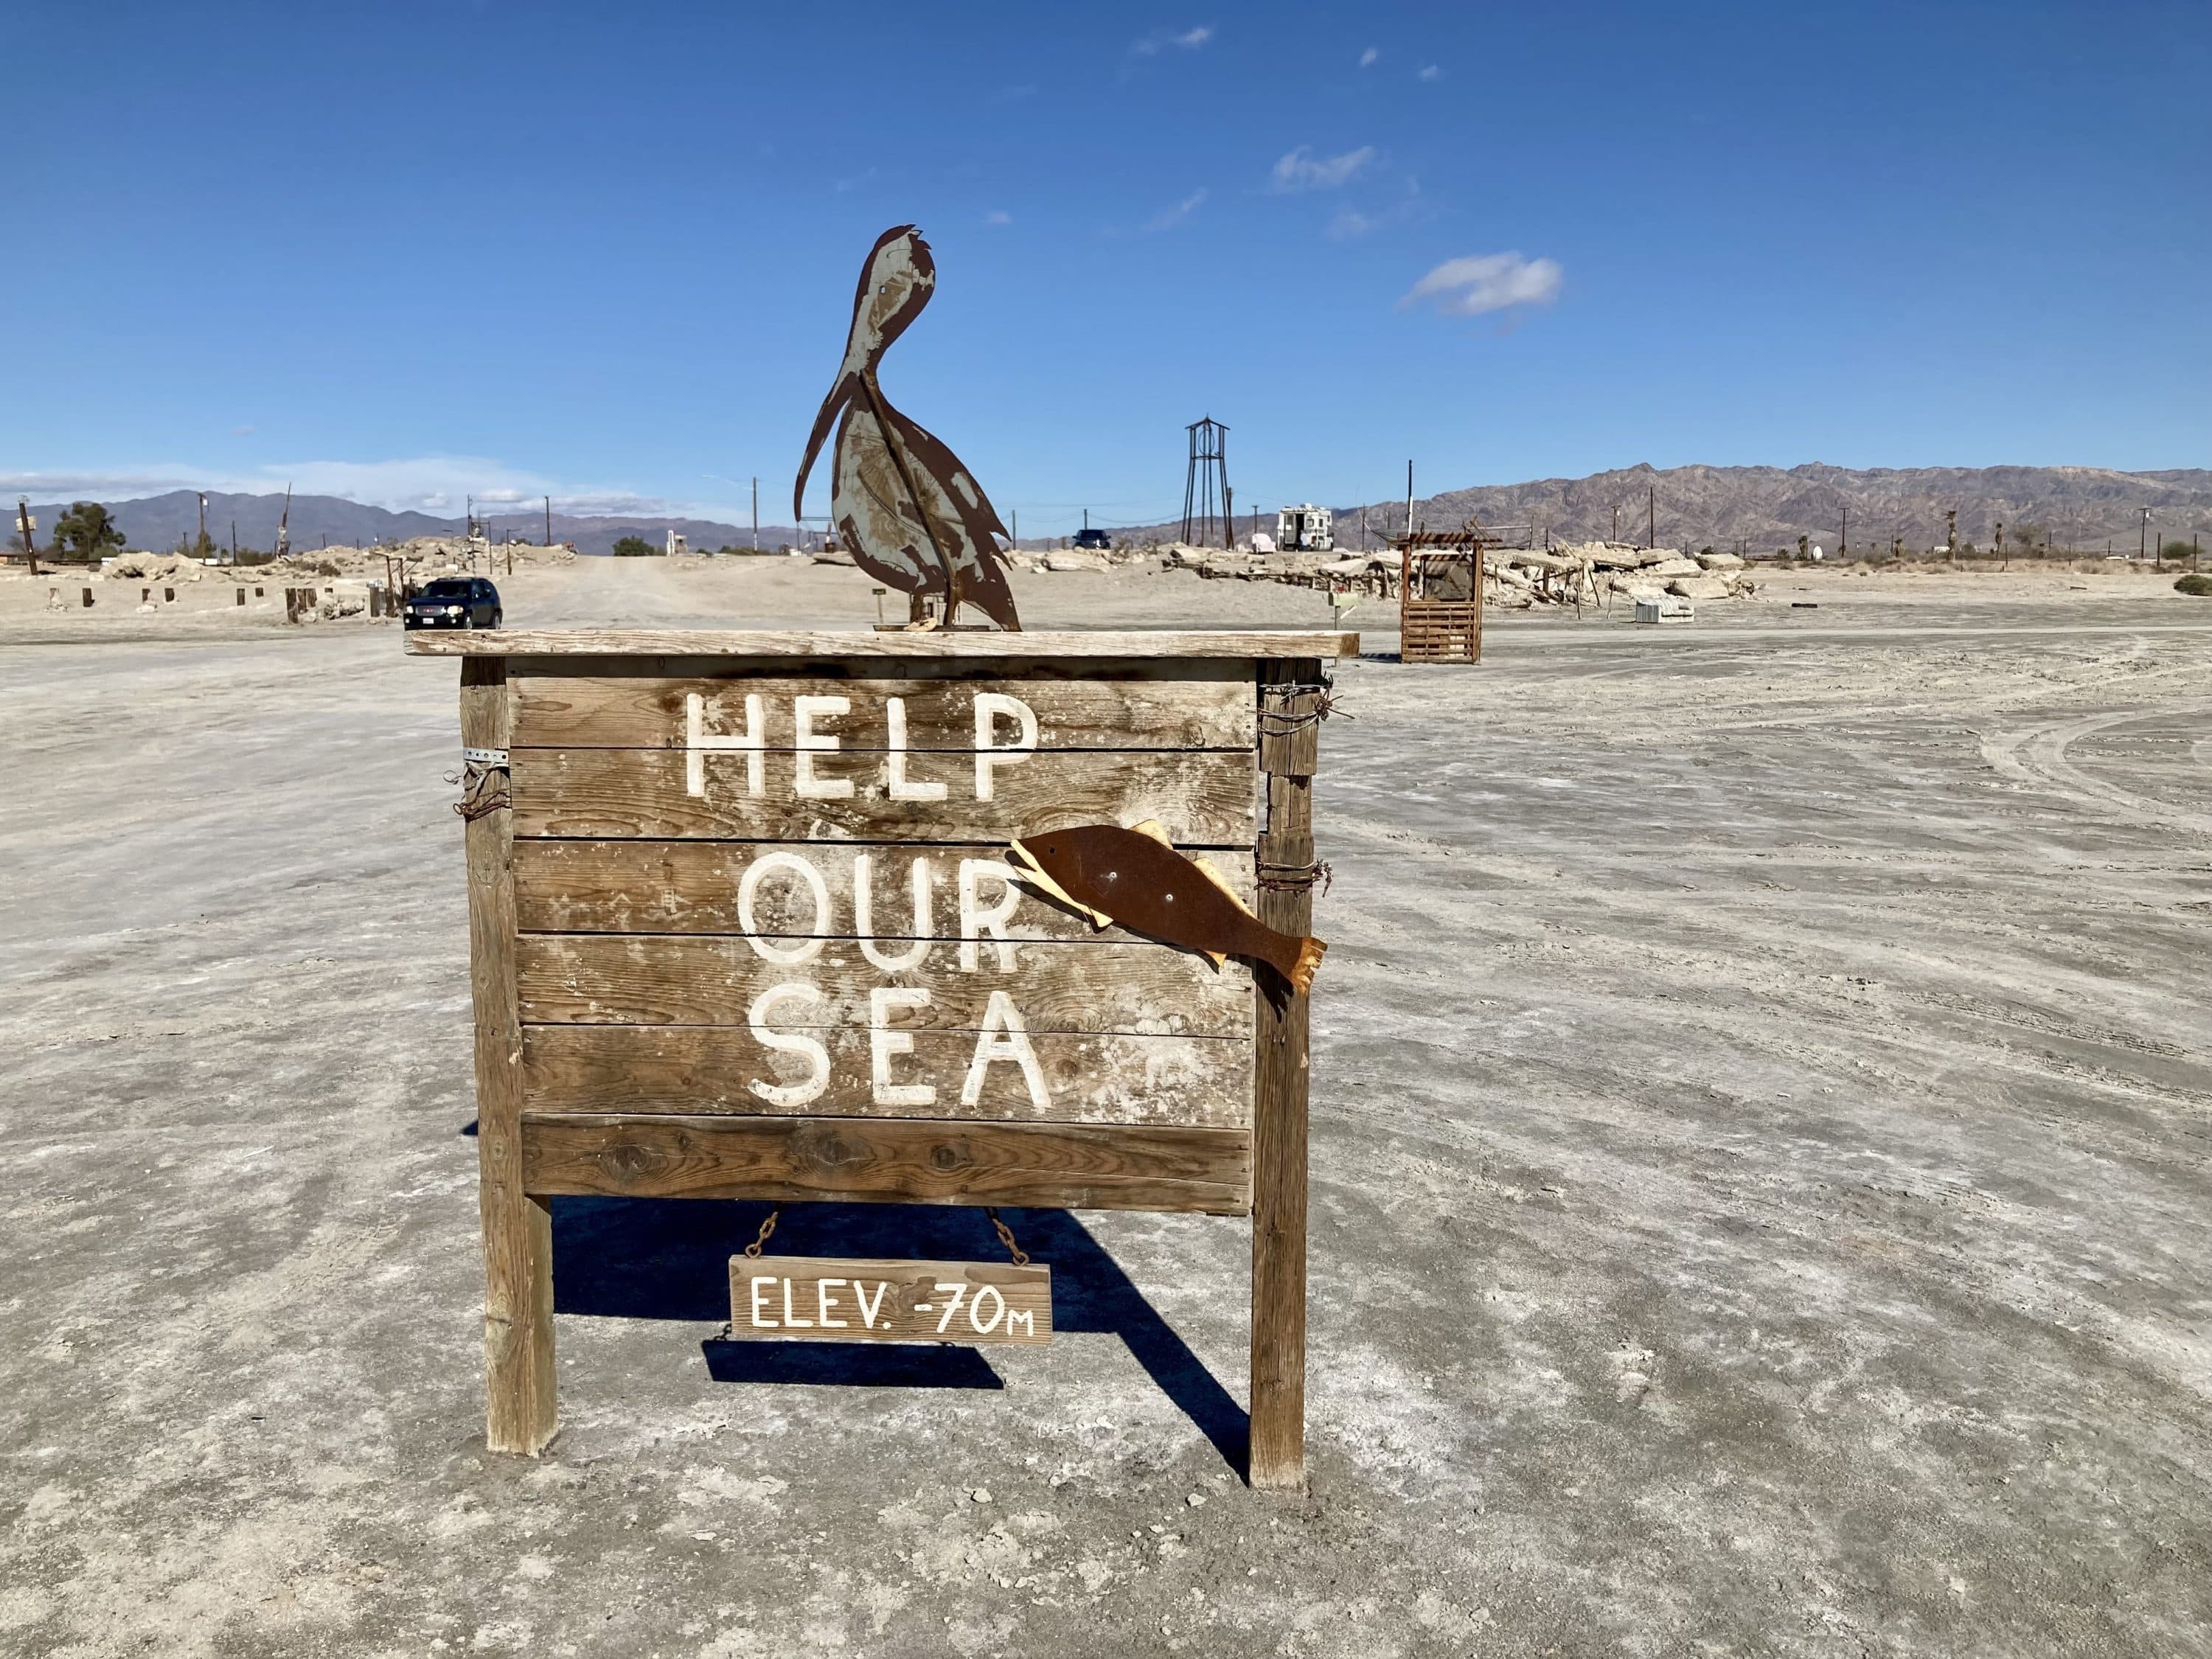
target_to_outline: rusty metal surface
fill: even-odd
[[[1296,938],[1267,927],[1236,899],[1215,876],[1152,833],[1099,823],[1023,837],[1012,842],[1016,872],[1051,896],[1089,915],[1097,926],[1112,922],[1151,939],[1218,959],[1231,955],[1267,963],[1301,992],[1308,989],[1323,947],[1317,939]]]
[[[879,386],[878,371],[884,354],[925,307],[935,285],[934,259],[915,226],[895,227],[878,238],[862,268],[843,362],[810,435],[794,487],[794,515],[802,514],[805,482],[834,422],[837,430],[831,459],[832,523],[860,569],[908,596],[912,622],[922,624],[929,599],[941,601],[940,623],[950,625],[962,604],[975,605],[1005,629],[1020,629],[998,538],[1012,538],[974,476],[942,441],[890,404]]]

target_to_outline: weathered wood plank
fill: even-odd
[[[1249,1206],[1250,1137],[1244,1130],[819,1118],[596,1116],[550,1120],[531,1116],[524,1123],[525,1182],[532,1194],[927,1203],[1243,1214]]]
[[[775,1019],[781,1029],[856,1027],[974,1031],[981,1027],[994,992],[1014,996],[1031,1032],[1155,1033],[1250,1039],[1254,1019],[1250,970],[1237,962],[1217,969],[1206,958],[1159,945],[1120,940],[1015,944],[1007,965],[995,946],[977,947],[973,970],[962,970],[960,945],[951,941],[870,941],[872,960],[857,940],[715,937],[710,935],[528,934],[518,939],[517,987],[526,1024],[744,1026],[757,999],[777,985],[808,986],[819,1000],[796,1000]]]
[[[1256,830],[1256,763],[1251,751],[1014,752],[967,757],[895,757],[881,754],[686,754],[663,750],[520,749],[513,756],[514,830],[517,836],[878,840],[914,842],[973,842],[1098,823],[1159,822],[1179,848],[1249,847]],[[892,799],[893,759],[908,758],[907,787],[944,782],[945,799]],[[793,785],[804,761],[823,787],[848,787],[844,797],[797,798]],[[990,799],[981,799],[977,769],[988,766]],[[701,793],[690,793],[687,761],[698,766]],[[755,763],[763,772],[761,795],[749,793]]]
[[[1251,1349],[1249,1480],[1256,1489],[1295,1490],[1304,1486],[1304,1396],[1305,1364],[1310,997],[1297,995],[1268,969],[1255,975],[1256,1048]],[[1318,753],[1311,724],[1296,722],[1268,739],[1267,817],[1259,849],[1260,868],[1269,878],[1260,892],[1259,917],[1278,931],[1302,935],[1311,932],[1312,887],[1297,878],[1314,862],[1310,790]],[[1312,685],[1320,679],[1319,662],[1267,663],[1261,669],[1263,705],[1295,712],[1310,703],[1313,692],[1269,692],[1267,686]],[[1328,981],[1326,963],[1316,985]]]
[[[1226,1037],[1055,1032],[892,1030],[799,1025],[805,1003],[797,996],[768,1004],[759,1026],[532,1025],[522,1028],[526,1109],[535,1114],[722,1114],[953,1118],[1245,1127],[1252,1119],[1253,1044]]]
[[[695,729],[714,739],[741,736],[775,750],[792,750],[829,738],[845,752],[906,749],[914,753],[967,752],[1005,744],[1024,708],[1034,720],[1037,749],[1153,750],[1251,748],[1256,737],[1249,672],[1231,674],[1237,665],[1218,664],[1216,677],[1185,679],[1161,677],[1069,679],[975,677],[975,665],[956,664],[968,677],[864,674],[683,677],[590,673],[532,674],[515,680],[517,746],[577,748],[685,748]]]
[[[520,926],[531,932],[733,934],[746,931],[738,902],[754,865],[770,861],[753,884],[750,911],[754,929],[764,936],[857,937],[860,862],[866,860],[869,934],[884,939],[958,939],[965,933],[1002,932],[1008,939],[1130,940],[1133,936],[1117,927],[1104,931],[1014,881],[1004,844],[945,843],[923,848],[820,842],[775,843],[697,841],[559,841],[532,839],[514,844]],[[1206,853],[1206,858],[1249,906],[1255,902],[1252,853],[1248,849]],[[930,903],[918,927],[913,866],[921,863]],[[823,927],[811,886],[795,858],[821,878],[829,924]]]
[[[732,1339],[755,1340],[860,1341],[1046,1344],[1052,1337],[1051,1268],[1044,1265],[824,1257],[737,1256],[730,1260]]]
[[[419,655],[531,657],[574,655],[710,656],[833,659],[855,658],[1098,659],[1331,659],[1358,653],[1358,633],[1331,631],[1173,631],[846,633],[815,631],[628,630],[502,630],[409,634],[405,642],[408,653]]]
[[[469,820],[465,830],[479,1164],[479,1202],[486,1279],[485,1327],[487,1443],[491,1450],[535,1455],[552,1438],[556,1428],[550,1211],[526,1194],[523,1180],[521,1048],[515,981],[515,910],[511,827],[503,781],[495,773],[485,781],[487,810]],[[470,659],[462,664],[461,734],[468,748],[503,749],[511,732],[512,704],[503,662]]]

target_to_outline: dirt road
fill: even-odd
[[[467,984],[452,666],[403,659],[389,629],[126,638],[0,647],[9,795],[0,829],[0,1035],[9,1079],[0,1334],[0,1650],[27,1655],[817,1654],[2191,1654],[2212,1649],[2212,1031],[2202,986],[2212,901],[2212,617],[2168,601],[2035,592],[1970,605],[1851,606],[1828,586],[1816,612],[1762,605],[1686,629],[1508,623],[1480,670],[1346,664],[1316,799],[1330,951],[1316,994],[1310,1498],[1285,1503],[1240,1486],[1247,1228],[1206,1218],[1012,1216],[1056,1272],[1060,1337],[1050,1346],[830,1366],[721,1342],[726,1255],[751,1236],[758,1206],[562,1202],[556,1220],[564,1431],[541,1462],[483,1455]],[[593,560],[509,596],[514,623],[853,623],[851,573],[718,572],[711,587]],[[1022,591],[1032,622],[1316,620],[1308,592],[1053,582]],[[777,1246],[858,1255],[987,1255],[980,1215],[826,1209],[787,1215]]]

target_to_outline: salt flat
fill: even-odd
[[[536,1463],[482,1452],[478,1269],[453,666],[402,658],[392,629],[152,617],[105,628],[27,615],[3,638],[0,1025],[9,1103],[0,1324],[0,1649],[27,1655],[772,1654],[2174,1654],[2212,1651],[2212,1041],[2202,986],[2212,901],[2212,613],[2147,583],[1862,581],[1820,572],[1685,628],[1513,619],[1479,669],[1345,664],[1316,795],[1328,956],[1316,996],[1309,1498],[1267,1498],[1238,1483],[1248,1228],[1234,1220],[1118,1214],[1012,1217],[1058,1280],[1054,1344],[840,1374],[720,1343],[728,1254],[751,1237],[759,1206],[560,1201],[555,1222],[564,1429]],[[695,578],[630,561],[517,580],[514,624],[854,625],[871,605],[854,573],[748,560]],[[1318,597],[1283,588],[1109,575],[1030,579],[1018,589],[1030,625],[1317,623]],[[791,1212],[777,1248],[860,1255],[988,1255],[988,1229],[968,1211]],[[1352,614],[1372,653],[1393,649],[1381,606]]]

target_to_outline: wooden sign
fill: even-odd
[[[764,1255],[732,1257],[730,1265],[732,1306],[730,1334],[732,1340],[1043,1344],[1052,1338],[1051,1270],[1044,1265]]]
[[[489,1374],[489,1440],[495,1449],[537,1452],[555,1431],[549,1203],[561,1194],[1131,1208],[1253,1218],[1252,1480],[1262,1486],[1302,1479],[1307,1002],[1267,967],[1212,958],[1079,915],[1010,863],[1012,841],[1085,826],[1154,827],[1278,932],[1310,933],[1310,795],[1327,660],[1357,649],[1356,635],[1328,634],[538,634],[504,631],[410,636],[410,653],[460,657]],[[769,1257],[746,1269],[787,1279],[798,1318],[830,1281],[892,1267]],[[1008,1340],[954,1322],[924,1340]],[[869,1324],[843,1327],[838,1340],[905,1340]]]

